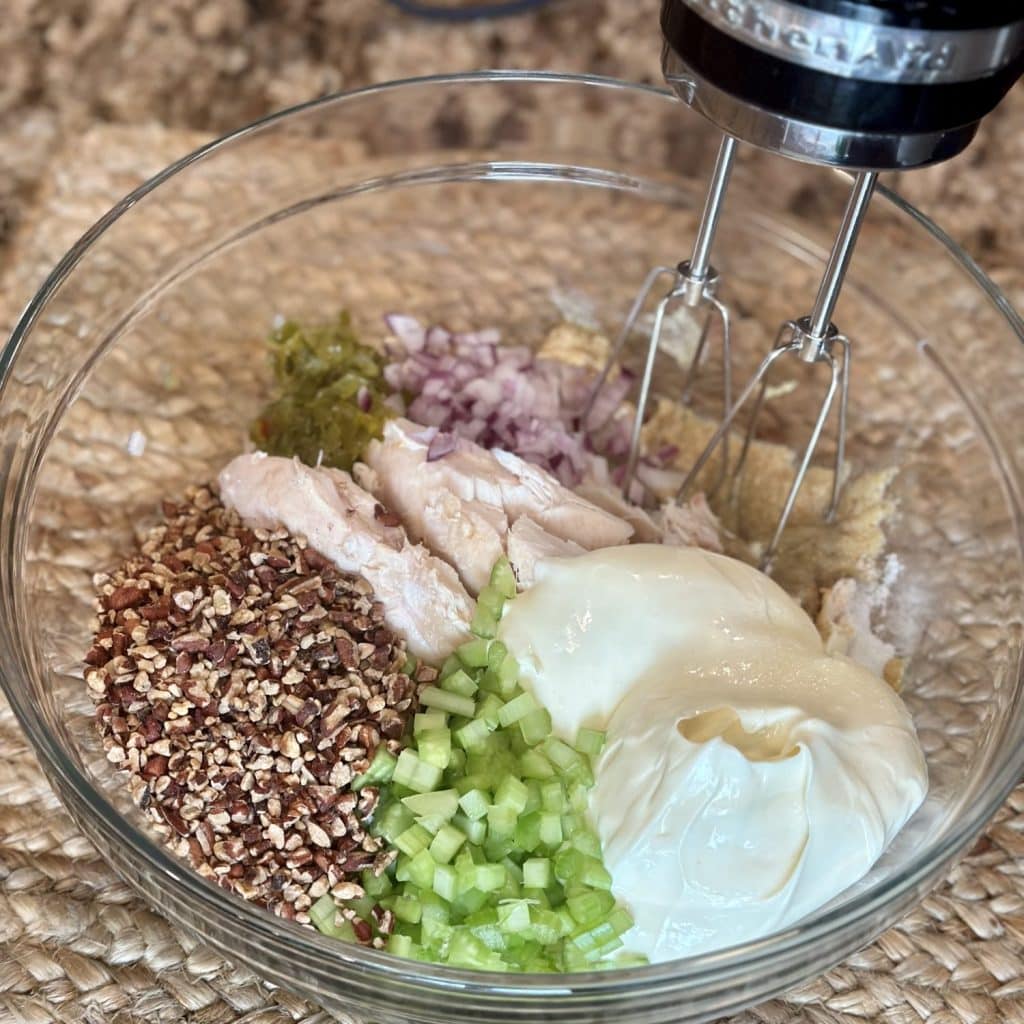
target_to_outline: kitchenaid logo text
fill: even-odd
[[[873,77],[872,72],[888,77],[907,72],[938,72],[951,70],[956,60],[956,45],[947,38],[933,38],[908,31],[887,31],[874,26],[843,22],[840,18],[805,10],[798,12],[781,4],[756,2],[749,0],[684,0],[693,8],[709,16],[709,20],[728,27],[734,35],[765,48],[784,51],[809,63],[811,58],[817,58],[825,65],[839,65],[858,75]]]

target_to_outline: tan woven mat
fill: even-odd
[[[45,783],[9,709],[0,700],[0,1024],[179,1022],[268,1024],[287,1021],[331,1021],[332,1016],[303,1000],[265,985],[175,929],[133,895],[78,833]],[[810,985],[735,1018],[744,1024],[832,1024],[867,1021],[894,1024],[984,1024],[1024,1020],[1024,786],[1018,789],[972,852],[914,912],[871,946]],[[95,128],[57,162],[8,253],[0,293],[0,328],[6,334],[19,310],[49,268],[84,229],[137,182],[202,141],[179,131]]]

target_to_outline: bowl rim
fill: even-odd
[[[281,920],[209,883],[142,830],[123,817],[63,752],[57,739],[0,672],[0,684],[48,777],[57,777],[83,800],[102,828],[176,887],[178,899],[191,907],[233,919],[253,936],[285,955],[302,951],[318,957],[326,952],[337,961],[361,970],[369,981],[402,981],[449,997],[505,994],[532,1002],[549,999],[554,995],[591,996],[634,995],[641,984],[650,995],[726,980],[739,969],[770,972],[780,954],[797,956],[843,931],[913,897],[970,844],[1004,802],[1024,772],[1024,747],[1006,752],[984,798],[965,810],[959,824],[938,844],[916,854],[900,873],[882,886],[871,887],[844,903],[770,936],[714,952],[646,966],[560,975],[500,974],[405,960],[371,948],[347,945]],[[377,94],[419,87],[523,82],[594,87],[679,102],[669,89],[597,75],[525,70],[485,70],[469,72],[411,77],[330,94],[270,114],[208,142],[159,171],[119,201],[78,239],[49,273],[25,307],[0,354],[0,400],[21,349],[51,298],[107,229],[160,185],[221,149],[297,115]],[[1024,321],[1001,290],[962,247],[927,216],[883,184],[877,190],[889,204],[921,226],[975,282],[1020,341],[1024,344]],[[4,480],[4,491],[15,481]]]

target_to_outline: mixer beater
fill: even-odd
[[[643,424],[667,310],[676,302],[706,313],[681,396],[687,399],[705,353],[712,316],[721,320],[723,339],[723,415],[718,428],[683,480],[678,496],[685,497],[712,456],[721,448],[719,483],[730,471],[734,478],[742,472],[773,369],[787,357],[828,367],[829,380],[773,532],[763,553],[762,566],[768,572],[833,408],[838,403],[833,485],[825,517],[834,518],[840,500],[852,344],[831,320],[880,171],[919,168],[956,156],[972,141],[982,118],[992,111],[1024,71],[1024,6],[1000,0],[663,0],[661,14],[664,77],[681,99],[724,132],[691,259],[674,268],[658,267],[650,272],[629,313],[592,394],[588,411],[619,357],[658,278],[672,274],[672,285],[656,307],[645,358],[623,488],[629,495],[640,459]],[[720,280],[709,259],[738,140],[807,163],[844,169],[853,174],[853,188],[810,314],[784,323],[750,381],[732,403],[730,316],[717,293]],[[738,415],[753,400],[736,464],[730,466],[728,444]]]
[[[719,275],[710,262],[710,254],[734,158],[736,143],[730,136],[723,136],[707,195],[691,258],[674,267],[658,266],[649,272],[627,316],[597,380],[583,414],[584,424],[589,419],[592,409],[612,370],[616,365],[658,280],[666,275],[672,278],[672,285],[656,306],[641,381],[622,490],[628,498],[633,483],[640,454],[642,429],[665,319],[674,304],[679,303],[692,310],[703,309],[705,314],[683,387],[683,401],[687,400],[694,386],[706,348],[714,315],[720,319],[722,338],[722,390],[723,408],[728,410],[732,405],[731,352],[731,322],[728,308],[716,297]],[[725,456],[719,482],[725,475],[728,447],[728,432],[724,436]]]

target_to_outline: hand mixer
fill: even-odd
[[[837,397],[838,415],[833,484],[827,517],[834,517],[840,498],[852,343],[831,320],[879,172],[920,167],[954,157],[970,143],[982,118],[994,109],[1024,70],[1024,0],[662,0],[663,74],[676,94],[724,132],[691,257],[676,267],[655,267],[646,278],[594,388],[590,407],[620,356],[658,279],[671,276],[671,285],[656,306],[644,364],[623,488],[628,496],[637,470],[644,417],[666,316],[677,303],[703,314],[703,324],[685,379],[683,398],[688,396],[705,353],[713,317],[721,321],[724,413],[721,423],[679,488],[681,499],[721,445],[721,479],[729,468],[728,440],[740,410],[754,399],[743,443],[732,474],[741,473],[773,367],[788,357],[827,366],[829,381],[772,536],[763,554],[762,568],[768,571]],[[738,142],[744,142],[789,158],[853,171],[853,187],[810,314],[782,323],[774,344],[740,394],[732,402],[730,316],[718,295],[719,276],[709,260]]]

